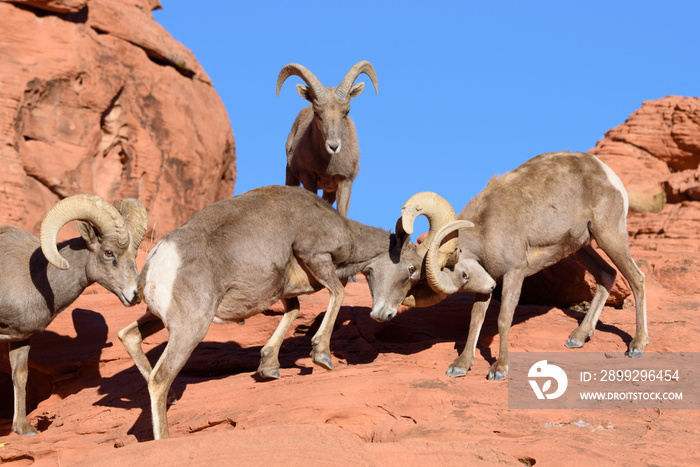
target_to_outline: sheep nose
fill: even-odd
[[[374,306],[370,315],[374,320],[381,322],[388,321],[392,319],[396,313],[396,311],[388,311],[386,302],[381,302]]]
[[[328,141],[326,144],[327,151],[331,154],[337,154],[340,150],[341,146],[341,142],[340,141],[334,142]]]

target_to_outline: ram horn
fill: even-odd
[[[416,247],[416,252],[421,258],[425,258],[426,254],[433,243],[436,233],[444,226],[456,220],[457,217],[451,205],[445,199],[434,193],[430,192],[420,192],[408,199],[402,208],[402,218],[403,230],[409,234],[413,233],[413,225],[416,218],[421,214],[427,216],[429,223],[429,231],[427,237],[421,244]],[[450,257],[456,249],[457,245],[457,236],[455,235],[439,247],[439,260],[440,268],[444,267]]]
[[[114,201],[113,205],[122,216],[124,220],[127,229],[130,231],[135,248],[138,248],[146,233],[148,221],[148,215],[145,207],[140,200],[133,198],[125,198]]]
[[[45,215],[40,228],[40,242],[42,251],[49,262],[56,267],[63,270],[68,269],[69,263],[59,253],[56,245],[58,233],[64,225],[73,220],[80,220],[87,221],[94,225],[103,237],[112,236],[116,238],[119,245],[124,247],[128,245],[129,239],[129,234],[122,216],[117,209],[99,196],[88,194],[79,194],[64,199],[55,204]]]
[[[411,288],[402,302],[402,304],[411,307],[426,307],[434,305],[446,298],[447,294],[436,293],[429,285],[422,281]]]
[[[346,100],[351,87],[359,75],[363,73],[370,77],[376,92],[378,95],[378,86],[376,74],[374,69],[370,62],[366,61],[360,61],[352,67],[335,90],[336,96],[341,100]]]
[[[326,89],[314,74],[302,65],[294,63],[292,63],[283,67],[278,76],[276,91],[278,97],[282,86],[282,85],[289,76],[294,75],[300,77],[309,87],[315,98],[319,102],[323,102],[326,98]]]
[[[461,288],[453,280],[451,275],[443,270],[445,264],[440,264],[438,247],[445,237],[454,233],[463,228],[474,228],[474,223],[464,220],[456,220],[442,227],[436,234],[425,258],[425,264],[426,278],[431,288],[438,294],[448,295],[456,292]]]

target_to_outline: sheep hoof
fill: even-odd
[[[348,282],[357,282],[357,279],[355,275],[348,277]]]
[[[323,353],[325,354],[315,354],[313,357],[313,362],[317,365],[327,370],[333,370],[332,362],[331,358],[329,354]]]
[[[642,349],[629,349],[629,352],[628,350],[627,355],[631,358],[636,358],[640,357],[644,354],[644,350]]]
[[[449,367],[446,373],[447,376],[452,378],[461,377],[465,376],[467,373],[467,369],[460,367],[451,367],[453,366]]]
[[[258,373],[261,377],[269,379],[280,379],[281,376],[279,372],[278,368],[263,368],[265,369],[260,369],[259,368]]]
[[[488,380],[493,380],[498,381],[506,379],[507,373],[507,372],[498,371],[494,371],[492,368],[489,372],[488,376]]]
[[[175,393],[172,389],[172,388],[168,390],[168,395],[166,401],[166,402],[168,406],[175,405],[177,402],[177,397]]]
[[[566,341],[565,346],[568,348],[579,348],[583,347],[584,343],[580,341],[572,338],[570,338]]]
[[[27,422],[17,426],[13,426],[13,431],[20,435],[25,436],[33,436],[38,434],[38,431],[31,425]]]

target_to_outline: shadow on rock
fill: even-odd
[[[371,308],[362,306],[341,306],[331,338],[331,349],[335,358],[343,359],[350,365],[371,364],[382,352],[409,355],[421,352],[437,344],[447,342],[455,343],[456,357],[465,346],[474,298],[472,293],[459,293],[448,297],[438,305],[422,308],[406,308],[389,322],[377,322],[370,317]],[[236,341],[220,342],[204,341],[197,346],[171,386],[176,398],[180,399],[188,385],[249,372],[252,378],[261,383],[270,381],[256,376],[262,345],[243,348]],[[105,395],[95,404],[105,406],[141,410],[139,417],[128,433],[142,441],[151,439],[150,403],[146,383],[134,366],[101,381],[100,393]],[[280,368],[285,369],[296,368],[302,376],[311,373],[313,369],[300,362],[309,358],[311,350],[311,339],[318,330],[325,314],[320,312],[310,323],[298,321],[292,329],[292,336],[284,340],[279,354]],[[489,348],[498,332],[497,320],[500,304],[496,299],[491,301],[476,348],[490,365],[497,360]],[[515,327],[529,319],[550,312],[551,307],[529,305],[517,307],[513,322]],[[599,323],[596,329],[603,332],[612,332],[629,343],[631,336],[614,326]],[[167,346],[165,342],[149,350],[146,354],[153,367]],[[571,310],[564,310],[566,314],[581,321],[584,314]],[[445,369],[450,362],[445,361]]]
[[[31,412],[42,402],[55,393],[63,399],[88,387],[100,386],[102,380],[99,369],[102,349],[113,344],[108,343],[108,327],[103,316],[92,310],[77,308],[72,311],[72,321],[77,337],[70,337],[51,331],[44,331],[32,337],[29,360],[29,373],[27,385],[27,412]],[[13,390],[7,348],[3,348],[0,360],[0,400],[8,402],[1,405],[0,420],[11,420],[13,416]],[[7,423],[1,422],[0,436],[11,432],[11,422]],[[43,432],[50,424],[36,427]]]

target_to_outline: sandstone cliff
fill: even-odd
[[[150,215],[150,235],[161,236],[186,221],[196,211],[216,200],[231,196],[236,176],[234,140],[226,111],[210,80],[190,51],[171,37],[153,18],[152,10],[160,8],[159,0],[0,0],[0,167],[0,197],[3,201],[0,223],[20,226],[36,233],[45,212],[60,198],[80,192],[95,193],[111,201],[121,197],[137,197],[145,203]]]
[[[555,465],[605,458],[624,465],[661,464],[697,465],[700,459],[692,448],[700,435],[700,413],[696,410],[508,410],[508,383],[485,380],[498,351],[497,300],[492,302],[478,343],[475,365],[463,379],[447,378],[443,372],[464,346],[473,294],[459,293],[430,308],[404,309],[391,322],[379,323],[370,319],[371,299],[364,277],[348,285],[331,341],[334,369],[331,373],[312,365],[309,344],[329,301],[326,291],[300,298],[301,312],[285,340],[280,354],[282,379],[263,383],[254,377],[261,349],[280,321],[281,304],[246,321],[246,325],[213,325],[173,385],[179,401],[168,410],[172,440],[152,442],[147,386],[117,337],[117,331],[145,312],[145,304],[125,309],[116,297],[100,288],[92,288],[32,340],[29,383],[30,420],[40,435],[24,438],[11,432],[11,382],[6,371],[0,372],[0,463],[68,465],[125,465],[193,463],[267,465],[352,464]],[[0,162],[1,221],[34,229],[44,212],[60,197],[78,191],[92,191],[107,197],[138,196],[148,204],[152,227],[163,233],[185,220],[192,211],[233,191],[235,155],[228,119],[207,78],[187,50],[172,40],[150,17],[158,2],[127,0],[116,10],[108,0],[0,0]],[[646,103],[625,122],[611,131],[591,150],[618,172],[628,188],[635,208],[628,217],[632,254],[645,273],[650,341],[647,352],[699,352],[698,300],[700,280],[700,201],[698,197],[699,99],[670,97]],[[595,334],[583,349],[564,349],[564,342],[583,315],[568,309],[520,304],[509,337],[510,352],[625,352],[634,332],[635,316],[629,307],[604,309]],[[162,331],[143,341],[147,356],[154,362],[163,351],[168,332]]]
[[[670,96],[660,99],[646,102],[622,124],[607,132],[604,138],[590,151],[611,167],[622,179],[630,195],[631,210],[628,216],[628,229],[633,255],[644,271],[678,294],[700,294],[700,98]]]
[[[671,289],[683,293],[700,294],[700,98],[670,96],[660,99],[646,102],[623,123],[612,129],[589,152],[596,155],[620,176],[630,196],[630,211],[628,217],[628,231],[636,260],[646,271]],[[591,300],[595,291],[595,280],[582,265],[569,257],[555,265],[527,279],[524,284],[521,302],[564,306]],[[607,304],[620,307],[631,292],[625,280],[619,274]]]

